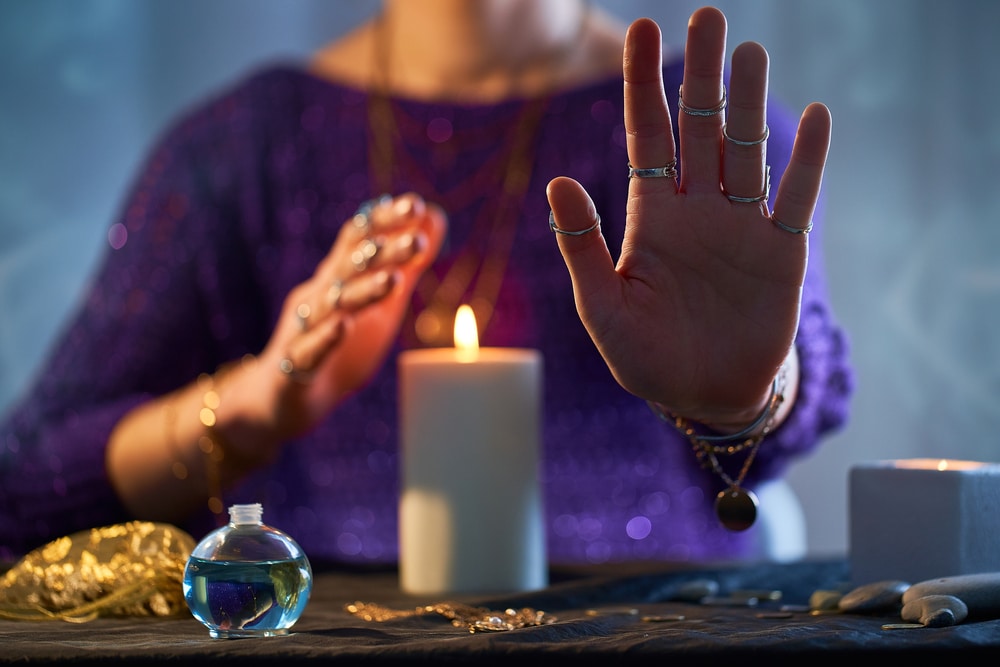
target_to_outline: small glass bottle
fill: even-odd
[[[186,603],[194,616],[207,627],[212,638],[270,637],[289,634],[289,629],[300,617],[308,601],[313,581],[311,566],[304,552],[292,538],[281,531],[262,523],[262,506],[258,504],[233,505],[229,508],[230,522],[208,534],[193,550],[186,564],[183,577],[183,591]]]

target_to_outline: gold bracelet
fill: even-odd
[[[216,412],[221,403],[221,398],[215,388],[215,380],[229,371],[231,364],[219,368],[215,374],[201,373],[197,379],[197,383],[202,392],[202,406],[199,412],[199,419],[204,429],[198,440],[198,445],[205,456],[206,464],[206,476],[208,487],[208,507],[215,515],[222,515],[225,509],[222,493],[220,466],[228,458],[240,471],[251,468],[254,462],[246,458],[234,454],[235,451],[216,428],[217,419]],[[252,355],[245,355],[239,363],[245,364],[254,362],[256,358]]]
[[[174,401],[168,400],[164,408],[164,432],[166,436],[168,447],[173,455],[173,460],[171,464],[171,470],[175,478],[182,481],[188,478],[188,469],[185,463],[181,459],[176,444],[177,409]]]

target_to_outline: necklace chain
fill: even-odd
[[[440,277],[433,267],[425,273],[418,284],[404,330],[404,336],[416,335],[416,342],[426,345],[451,345],[450,325],[459,306],[465,301],[473,308],[480,331],[484,330],[489,322],[498,298],[517,230],[517,215],[531,179],[535,139],[548,102],[547,98],[528,99],[518,110],[513,137],[498,136],[500,145],[469,175],[442,193],[426,166],[422,166],[408,150],[403,128],[405,110],[394,104],[387,81],[388,41],[382,37],[383,23],[380,19],[374,42],[376,72],[383,73],[383,79],[369,97],[369,157],[370,179],[376,190],[372,196],[394,192],[397,183],[406,177],[426,200],[442,205],[449,214],[468,209],[474,211],[467,240],[456,252],[452,263]]]

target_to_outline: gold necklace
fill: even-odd
[[[512,249],[517,229],[517,215],[531,179],[536,135],[548,102],[547,96],[526,101],[517,110],[510,140],[500,135],[500,144],[473,172],[443,193],[425,164],[419,164],[407,148],[403,125],[408,120],[420,126],[418,136],[427,134],[423,123],[405,118],[405,113],[391,98],[387,81],[388,41],[382,38],[382,23],[380,19],[375,38],[375,71],[383,73],[383,79],[368,98],[370,182],[376,187],[373,196],[394,192],[397,176],[405,176],[414,183],[416,191],[427,200],[441,205],[449,215],[477,205],[467,241],[456,251],[452,265],[439,277],[432,266],[419,281],[403,329],[403,336],[423,345],[450,346],[452,342],[451,324],[459,306],[466,302],[474,309],[479,330],[484,331],[492,316]],[[461,148],[462,143],[452,136],[450,142]],[[498,136],[495,127],[489,136]]]

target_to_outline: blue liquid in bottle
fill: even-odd
[[[183,580],[183,594],[193,615],[208,628],[212,638],[270,637],[286,635],[305,609],[312,586],[312,571],[307,557],[295,541],[285,533],[263,524],[261,504],[235,505],[230,508],[230,523],[212,532],[201,541],[191,554],[185,568]]]

